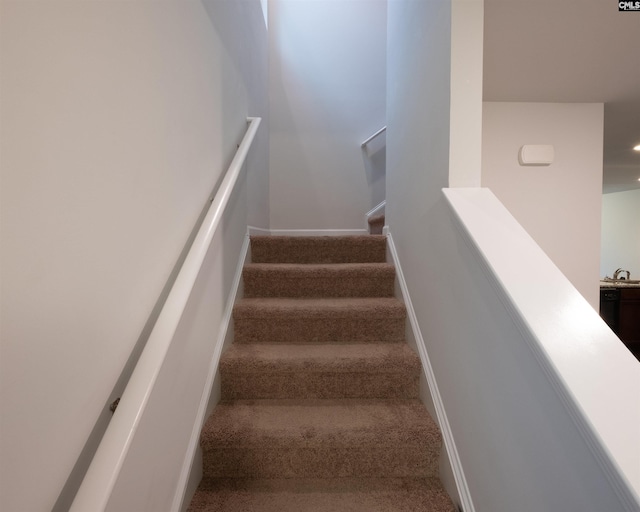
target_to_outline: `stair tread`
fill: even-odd
[[[278,236],[251,236],[251,242],[252,258],[253,262],[271,262],[328,263],[357,262],[386,262],[386,240],[385,236],[357,235],[355,236],[320,236],[300,237]]]
[[[385,341],[394,342],[403,341],[406,309],[402,302],[393,297],[365,298],[307,298],[243,298],[235,304],[233,312],[235,343],[258,342],[374,342]]]
[[[357,297],[323,298],[291,298],[281,297],[267,298],[261,297],[259,298],[244,298],[238,301],[234,307],[234,318],[245,318],[269,316],[271,317],[294,314],[300,317],[311,317],[315,318],[355,316],[360,317],[374,317],[382,314],[386,317],[403,318],[407,315],[404,304],[395,297],[378,297],[374,298],[368,297],[363,298]]]
[[[285,273],[324,276],[322,275],[345,274],[354,273],[359,275],[382,274],[395,274],[395,268],[391,263],[377,262],[363,263],[250,263],[245,265],[243,269],[245,273]]]
[[[343,247],[345,244],[362,243],[382,243],[386,242],[386,236],[374,236],[365,234],[359,235],[324,235],[302,236],[274,235],[251,235],[251,241],[269,243],[295,243],[304,245],[330,244]]]
[[[245,344],[233,344],[223,355],[221,361],[221,370],[246,373],[270,371],[285,372],[299,371],[314,372],[355,372],[359,373],[370,372],[394,372],[419,371],[421,366],[420,357],[405,343],[382,343],[378,344],[364,343],[329,344],[323,343],[286,344],[262,343],[247,343]]]
[[[275,480],[219,479],[204,480],[196,493],[188,512],[203,512],[209,510],[224,512],[249,512],[253,511],[268,512],[303,512],[307,511],[320,512],[397,512],[456,512],[455,508],[437,478],[341,478],[339,479],[279,479]]]
[[[308,400],[250,400],[219,404],[204,426],[201,441],[203,449],[218,447],[269,446],[271,450],[280,447],[289,447],[293,444],[307,446],[319,446],[330,442],[332,446],[348,446],[352,447],[379,446],[390,444],[441,446],[440,432],[423,405],[419,400],[362,400],[356,399]]]
[[[253,263],[245,265],[243,272],[245,297],[391,297],[394,293],[395,269],[393,265],[385,263],[336,263],[332,264],[298,263]]]

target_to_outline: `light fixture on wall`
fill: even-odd
[[[554,145],[523,145],[520,149],[518,159],[521,166],[547,166],[553,163],[555,155]]]
[[[640,153],[640,144],[637,145],[632,148],[636,151],[639,151]]]

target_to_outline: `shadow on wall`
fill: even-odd
[[[223,136],[236,133],[229,127],[244,125],[246,116],[263,118],[263,127],[269,126],[268,49],[268,38],[265,13],[266,4],[265,0],[235,1],[201,0],[210,22],[223,47],[219,73],[223,77],[220,100],[221,120],[228,119],[231,124],[226,123],[220,127]],[[269,187],[269,136],[267,128],[263,128],[257,132],[252,149],[247,158],[251,171],[247,176],[247,182],[249,198],[249,225],[267,228],[270,216],[268,191]],[[241,116],[237,110],[228,111],[229,106],[246,102],[246,110]],[[242,26],[251,27],[251,30],[238,30],[238,25],[229,20],[242,20]],[[236,140],[225,141],[224,147],[235,147]],[[232,154],[226,164],[231,162]]]

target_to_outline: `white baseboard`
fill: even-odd
[[[249,250],[249,237],[247,234],[242,246],[238,263],[231,288],[222,319],[212,358],[209,366],[209,370],[188,447],[171,509],[172,512],[182,512],[186,510],[202,476],[202,468],[195,465],[202,460],[197,454],[201,432],[208,413],[210,398],[222,351],[228,336],[229,329],[232,319],[233,307],[236,301],[241,282],[242,273]]]
[[[248,226],[248,232],[249,236],[254,235],[263,235],[267,236],[271,235],[271,231],[270,229],[260,228],[252,226]]]
[[[389,254],[396,269],[396,273],[401,294],[407,310],[407,315],[412,334],[416,344],[430,392],[436,415],[435,419],[438,423],[443,437],[443,441],[453,475],[460,503],[464,512],[476,512],[473,503],[453,436],[431,364],[412,303],[392,236],[387,227],[385,227],[385,232]]]
[[[249,226],[249,234],[252,235],[277,236],[340,236],[363,235],[369,234],[367,229],[304,229],[266,229]]]

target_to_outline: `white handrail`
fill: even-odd
[[[187,255],[128,383],[115,413],[105,433],[70,509],[71,512],[99,512],[105,509],[146,407],[151,393],[176,331],[184,309],[212,240],[220,222],[262,118],[247,118],[249,126]]]
[[[361,148],[363,148],[370,142],[375,138],[381,134],[386,131],[387,127],[385,126],[383,127],[361,143]]]

